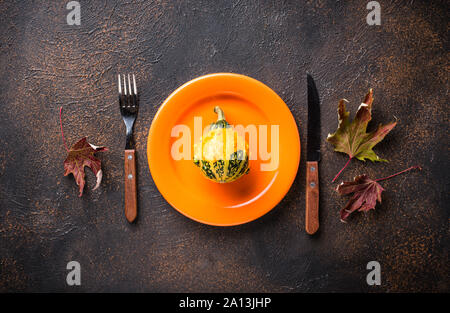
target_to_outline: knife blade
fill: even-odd
[[[319,174],[318,163],[321,157],[320,152],[320,98],[313,78],[307,73],[307,97],[308,103],[307,136],[307,157],[306,180],[306,207],[305,228],[307,233],[311,235],[317,232],[319,225]]]

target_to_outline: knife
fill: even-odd
[[[305,221],[306,232],[311,235],[315,233],[319,227],[319,172],[318,163],[320,159],[320,101],[316,86],[312,77],[307,73],[307,86],[308,108],[307,141],[307,157],[306,180],[306,214]]]

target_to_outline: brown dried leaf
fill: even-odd
[[[102,178],[101,161],[94,156],[94,153],[98,152],[107,151],[107,147],[98,147],[90,144],[87,141],[85,136],[72,146],[68,153],[67,157],[64,162],[64,167],[65,171],[64,176],[66,176],[72,173],[74,177],[79,188],[80,192],[79,196],[82,196],[85,183],[85,175],[84,168],[85,166],[89,167],[93,171],[96,176],[97,180],[96,185],[93,189],[94,190],[98,188],[101,182]]]
[[[374,209],[377,201],[381,203],[381,194],[384,190],[380,184],[376,181],[371,179],[366,175],[355,176],[354,181],[348,182],[343,182],[337,186],[336,191],[342,195],[353,194],[345,207],[340,211],[341,220],[344,221],[347,219],[350,214],[357,210],[360,211],[367,211]]]

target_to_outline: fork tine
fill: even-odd
[[[128,74],[128,80],[129,94],[132,95],[133,95],[132,88],[131,90],[131,85],[130,74]]]
[[[127,90],[126,81],[125,75],[123,75],[124,90],[124,95],[127,95],[128,94]]]
[[[123,80],[124,94],[124,107],[129,107],[130,105],[129,96],[128,98],[129,92],[129,91],[127,87],[127,83],[125,74],[122,75]]]
[[[123,94],[122,93],[121,87],[121,83],[120,74],[118,76],[118,87],[119,95]]]
[[[133,75],[133,80],[134,90],[134,94],[137,95],[137,90],[135,78],[135,76],[133,73],[132,77]]]

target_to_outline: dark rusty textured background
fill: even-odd
[[[449,291],[449,112],[448,108],[449,48],[448,42],[449,10],[448,1],[381,1],[382,26],[366,25],[367,1],[81,1],[81,26],[69,26],[66,22],[66,1],[18,1],[0,1],[0,278],[0,291],[131,291],[182,292],[186,291],[287,292],[364,291],[379,292],[422,291]],[[164,99],[181,84],[201,75],[216,72],[236,72],[254,77],[274,89],[289,106],[298,124],[303,146],[300,170],[293,186],[281,203],[267,215],[249,224],[226,228],[211,227],[189,220],[171,208],[155,188],[146,159],[146,139],[152,119]],[[324,141],[321,166],[321,228],[319,234],[310,238],[304,231],[304,189],[306,98],[306,71],[314,76],[322,101],[322,138],[337,128],[336,110],[338,101],[343,96],[350,101],[349,107],[354,113],[368,88],[374,88],[374,125],[398,117],[399,124],[374,151],[391,161],[385,165],[353,161],[340,178],[348,180],[357,174],[366,173],[375,178],[386,176],[415,164],[423,165],[423,172],[412,172],[384,182],[383,203],[367,214],[355,214],[346,225],[339,221],[339,210],[346,202],[334,192],[331,180],[346,161],[346,155],[333,152],[332,147]],[[134,226],[126,222],[123,211],[123,169],[124,127],[117,105],[116,73],[136,72],[141,93],[141,110],[136,126],[139,180],[139,218]],[[110,152],[98,154],[103,163],[104,179],[99,190],[91,191],[96,179],[88,169],[85,193],[80,199],[73,177],[63,177],[63,162],[66,153],[60,135],[58,110],[64,106],[63,123],[69,145],[86,135],[92,143],[109,147]],[[74,288],[66,285],[66,264],[73,259],[81,263],[83,285]],[[369,287],[366,283],[366,264],[373,259],[381,263],[382,286]]]

